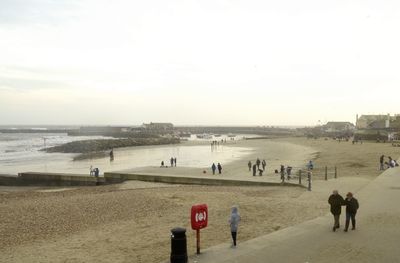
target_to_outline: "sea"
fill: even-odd
[[[90,166],[99,168],[101,175],[105,172],[118,171],[140,167],[155,166],[159,166],[162,160],[168,165],[170,157],[177,158],[178,166],[203,168],[208,167],[214,162],[219,162],[225,164],[241,159],[245,156],[252,153],[252,149],[248,148],[232,146],[232,141],[244,139],[247,135],[218,135],[218,137],[207,135],[206,138],[199,138],[194,135],[185,139],[191,141],[199,141],[205,143],[193,144],[188,144],[184,143],[175,145],[149,146],[131,147],[114,149],[114,161],[111,162],[108,156],[102,158],[74,161],[73,158],[78,154],[60,153],[47,153],[42,149],[75,141],[95,139],[109,139],[108,137],[98,136],[70,136],[66,133],[48,133],[40,131],[50,128],[71,128],[69,127],[28,127],[31,129],[36,129],[35,133],[0,133],[0,174],[8,174],[15,175],[22,172],[49,172],[83,174],[89,174]],[[231,143],[217,145],[211,148],[210,143],[215,140],[218,141],[225,140]],[[0,126],[0,129],[28,128],[24,127]]]

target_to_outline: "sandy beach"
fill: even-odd
[[[265,234],[327,214],[329,210],[326,200],[331,190],[336,188],[343,192],[350,191],[356,192],[379,174],[378,167],[379,156],[383,154],[398,158],[400,150],[387,144],[367,143],[353,145],[349,142],[338,142],[331,140],[309,140],[301,138],[290,138],[286,139],[243,141],[237,142],[235,146],[253,148],[254,152],[243,159],[224,166],[224,176],[241,177],[250,177],[246,164],[249,159],[266,158],[269,168],[269,176],[274,176],[272,172],[278,164],[303,165],[310,158],[314,159],[317,167],[330,166],[338,166],[339,178],[335,180],[314,180],[313,191],[309,192],[302,188],[282,187],[218,187],[169,185],[138,182],[127,182],[121,185],[55,189],[28,188],[17,191],[11,188],[0,188],[0,262],[161,262],[169,259],[170,245],[170,229],[177,226],[187,227],[188,233],[188,248],[190,255],[195,252],[194,236],[189,224],[189,214],[191,205],[199,203],[208,203],[210,216],[209,227],[202,231],[202,248],[208,247],[229,241],[229,231],[227,222],[231,205],[238,204],[242,217],[242,221],[239,232],[239,242]],[[201,169],[181,169],[182,173],[198,173]],[[157,170],[153,167],[144,170]]]

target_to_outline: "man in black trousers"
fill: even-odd
[[[341,213],[341,208],[344,203],[344,201],[343,197],[339,194],[337,190],[334,190],[331,196],[329,197],[328,202],[330,205],[330,210],[334,217],[334,222],[333,231],[335,232],[337,228],[340,228],[340,224],[339,221]]]
[[[350,191],[346,196],[346,200],[345,198],[344,203],[346,206],[346,223],[344,231],[347,233],[350,221],[351,218],[352,226],[352,230],[355,230],[356,225],[356,221],[355,217],[358,209],[359,208],[359,204],[357,199],[353,197],[353,195]]]

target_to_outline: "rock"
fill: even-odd
[[[107,139],[88,140],[78,141],[72,142],[61,145],[48,148],[43,150],[49,153],[59,152],[64,153],[93,153],[105,151],[114,148],[128,147],[137,146],[158,145],[175,144],[180,143],[180,139],[173,137],[169,138],[161,137],[159,138],[141,138]]]

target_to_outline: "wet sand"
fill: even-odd
[[[120,172],[133,173],[137,173],[166,175],[200,177],[215,178],[236,179],[274,181],[279,180],[280,176],[274,173],[275,169],[280,169],[280,165],[289,165],[297,169],[304,168],[308,160],[317,158],[318,150],[311,147],[287,142],[284,140],[277,141],[273,140],[241,140],[243,141],[230,142],[227,146],[231,147],[248,148],[253,149],[239,160],[231,162],[226,164],[216,158],[213,162],[217,165],[220,161],[223,168],[220,176],[216,170],[216,175],[212,175],[211,163],[206,167],[183,167],[179,166],[179,159],[177,167],[171,167],[163,168],[159,166],[149,166],[123,170]],[[257,171],[257,177],[253,178],[252,173],[248,168],[248,161],[251,161],[253,165],[258,157],[261,161],[265,159],[267,164],[265,171],[262,178]],[[225,146],[214,147],[217,149],[225,147]]]
[[[355,192],[379,174],[377,161],[382,153],[398,158],[400,149],[391,147],[387,144],[365,143],[361,145],[354,145],[321,140],[316,141],[299,138],[278,139],[274,142],[286,142],[282,148],[276,143],[276,149],[266,148],[265,141],[249,141],[237,142],[238,146],[254,147],[255,151],[250,158],[263,158],[263,153],[271,152],[278,153],[287,147],[295,149],[291,160],[269,160],[271,164],[297,160],[299,164],[313,156],[317,166],[334,165],[339,166],[339,179],[326,181],[316,179],[313,184],[313,191],[309,192],[299,188],[279,187],[221,187],[161,185],[141,182],[128,182],[122,185],[76,188],[71,190],[55,191],[41,191],[37,189],[27,189],[23,191],[0,191],[0,262],[160,262],[168,259],[170,250],[169,230],[177,225],[188,228],[188,249],[191,254],[195,252],[194,236],[189,224],[190,207],[197,203],[205,203],[209,205],[210,218],[209,227],[202,231],[202,247],[206,248],[229,240],[229,229],[227,223],[230,207],[234,204],[238,204],[243,219],[239,232],[239,242],[278,230],[328,213],[327,197],[332,189],[336,188],[343,192],[351,190]],[[248,156],[240,162],[227,165],[224,171],[235,176],[251,176],[246,170]]]

